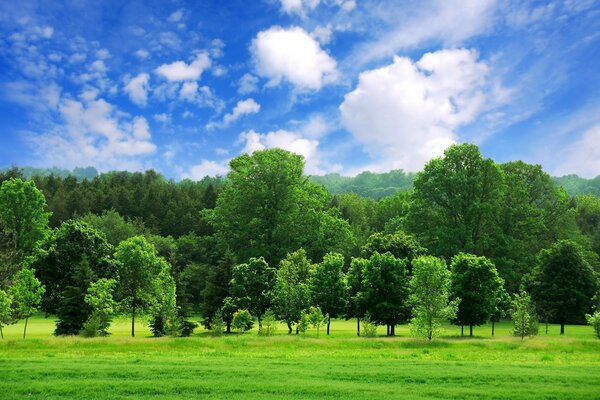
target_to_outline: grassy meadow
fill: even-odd
[[[440,398],[491,398],[504,399],[527,398],[552,399],[579,398],[592,399],[600,397],[600,343],[589,326],[566,326],[566,336],[559,337],[559,326],[551,325],[548,336],[544,334],[544,327],[540,325],[540,336],[523,340],[510,336],[511,322],[504,322],[496,326],[496,337],[491,338],[491,326],[476,327],[473,338],[460,338],[460,328],[449,326],[441,338],[430,344],[410,337],[406,326],[397,327],[397,337],[359,338],[355,337],[355,321],[333,320],[330,338],[321,331],[320,338],[313,329],[304,336],[288,335],[282,325],[274,337],[259,337],[255,332],[211,338],[202,328],[191,338],[150,338],[148,326],[137,324],[137,338],[129,338],[130,322],[123,318],[114,321],[109,338],[52,337],[53,320],[36,317],[29,322],[27,339],[22,339],[23,322],[5,328],[5,339],[0,342],[0,399],[40,398],[47,399],[155,398],[276,399],[333,398],[337,399]]]

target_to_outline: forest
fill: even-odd
[[[386,334],[393,337],[397,325],[408,323],[413,334],[430,340],[439,335],[441,325],[449,320],[472,336],[474,327],[511,317],[515,335],[523,337],[537,333],[539,322],[560,324],[562,334],[567,324],[592,324],[600,338],[600,199],[594,181],[572,176],[554,179],[539,166],[517,161],[499,164],[482,156],[476,145],[464,144],[449,147],[442,157],[430,160],[417,175],[395,170],[387,174],[364,173],[352,179],[334,175],[310,178],[304,175],[304,158],[280,149],[261,150],[232,159],[227,177],[175,182],[151,170],[143,173],[113,172],[100,174],[81,168],[77,175],[11,168],[0,173],[0,329],[23,320],[25,337],[28,318],[40,311],[56,318],[55,335],[105,336],[115,314],[129,315],[133,337],[136,318],[148,319],[153,336],[189,336],[200,322],[216,334],[248,331],[257,322],[260,334],[268,335],[273,324],[284,323],[289,333],[303,333],[310,325],[329,333],[332,319],[355,319],[357,335],[370,335],[377,326],[386,326]]]

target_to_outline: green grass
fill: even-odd
[[[432,343],[410,338],[405,326],[397,327],[399,338],[356,338],[354,321],[333,321],[331,337],[317,337],[312,331],[305,337],[287,334],[282,326],[275,337],[260,337],[253,333],[212,338],[202,331],[191,338],[148,338],[148,326],[137,325],[138,337],[130,339],[128,320],[117,320],[113,326],[111,337],[93,339],[52,337],[53,320],[33,317],[26,340],[20,339],[23,324],[7,327],[5,340],[0,341],[0,399],[41,398],[45,399],[156,398],[274,399],[315,398],[355,399],[422,398],[491,398],[504,399],[527,398],[554,399],[575,398],[600,399],[600,340],[595,339],[591,327],[568,326],[564,337],[558,336],[558,326],[552,326],[549,334],[523,340],[509,336],[510,323],[504,322],[497,327],[497,336],[491,339],[489,326],[475,328],[476,338],[460,338],[458,327],[448,327],[446,335]]]

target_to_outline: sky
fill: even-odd
[[[540,165],[553,176],[575,174],[589,178],[600,175],[600,0],[525,1],[511,0],[259,0],[200,1],[164,0],[42,1],[0,2],[0,168],[12,165],[68,168],[94,166],[100,171],[119,170],[141,171],[151,168],[174,180],[227,174],[229,160],[244,153],[278,146],[305,156],[307,174],[339,173],[352,176],[362,171],[385,172],[396,168],[415,172],[454,143],[476,143],[484,155],[500,162],[519,160]]]

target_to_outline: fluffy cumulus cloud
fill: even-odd
[[[237,141],[243,145],[242,153],[251,153],[258,150],[263,150],[269,148],[280,148],[303,156],[306,162],[305,172],[309,174],[321,174],[325,172],[320,165],[318,147],[320,143],[316,140],[312,140],[304,138],[297,133],[284,130],[275,131],[264,134],[252,130],[241,133]]]
[[[243,94],[247,94],[252,93],[258,90],[257,84],[258,86],[259,79],[250,73],[245,73],[240,79],[238,83],[238,93]]]
[[[274,26],[265,31],[260,32],[252,42],[251,49],[256,70],[258,75],[269,79],[269,85],[276,86],[283,80],[287,80],[299,89],[319,90],[323,85],[333,82],[337,79],[338,73],[335,60],[324,51],[313,37],[301,28],[297,27],[286,29],[278,26]]]
[[[292,15],[294,14],[304,18],[306,17],[308,13],[316,9],[322,3],[329,6],[335,6],[339,7],[344,11],[350,11],[356,7],[356,0],[323,0],[325,1],[317,0],[280,0],[281,6],[281,12]]]
[[[259,112],[261,107],[253,98],[247,98],[249,99],[237,101],[238,102],[231,113],[225,115],[223,121],[224,124],[227,125],[236,120],[242,116],[246,114],[254,114]]]
[[[224,176],[228,173],[229,169],[226,162],[218,162],[207,160],[203,160],[198,164],[194,165],[190,167],[188,171],[183,173],[181,177],[184,179],[199,180],[207,176]]]
[[[170,81],[191,81],[200,79],[203,72],[211,66],[211,60],[207,52],[201,52],[196,55],[194,60],[189,64],[183,61],[178,61],[168,64],[164,64],[156,68],[155,72],[159,75]]]
[[[357,88],[346,95],[340,107],[342,124],[377,162],[377,169],[402,168],[409,171],[419,171],[430,158],[441,155],[446,148],[457,140],[456,129],[472,121],[484,108],[486,97],[486,76],[489,70],[486,64],[477,60],[478,54],[474,51],[463,49],[429,52],[416,62],[406,57],[395,57],[392,64],[361,73]]]
[[[32,136],[31,140],[40,156],[49,165],[59,165],[72,168],[83,165],[96,165],[100,170],[119,169],[130,169],[137,170],[143,167],[139,159],[155,152],[156,146],[152,141],[147,120],[140,116],[128,120],[111,105],[102,99],[95,99],[79,101],[71,99],[63,99],[59,106],[59,111],[62,121],[62,125],[45,134]]]
[[[600,124],[596,124],[588,129],[576,140],[571,144],[558,151],[559,157],[554,159],[559,159],[559,166],[554,170],[554,175],[559,176],[570,174],[575,174],[587,178],[593,178],[600,175]]]
[[[149,75],[145,73],[142,73],[137,76],[133,78],[125,85],[124,90],[128,95],[132,102],[140,106],[144,106],[147,104],[149,85]]]

